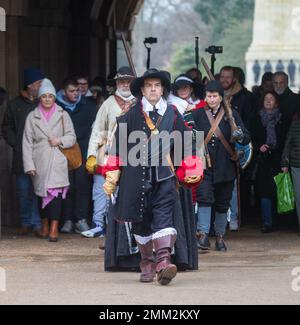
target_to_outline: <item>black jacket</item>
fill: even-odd
[[[273,179],[280,171],[280,164],[284,141],[284,127],[282,119],[276,125],[275,129],[277,141],[277,146],[276,148],[265,153],[261,153],[260,149],[262,145],[266,144],[266,140],[267,136],[266,129],[263,125],[261,121],[260,115],[258,114],[252,124],[251,128],[253,148],[254,148],[254,155],[252,164],[252,168],[257,170],[254,172],[256,173],[255,178],[257,188],[258,196],[268,198],[275,197],[276,193],[276,189],[275,184]]]
[[[298,116],[300,117],[300,95],[293,93],[288,87],[285,92],[281,95],[278,96],[279,100],[279,107],[282,114],[283,126],[285,134],[287,134],[289,130],[293,120],[294,119]]]
[[[142,151],[140,158],[141,161],[145,161],[146,165],[140,164],[137,166],[130,165],[130,161],[122,168],[118,198],[117,203],[117,214],[116,219],[127,222],[142,222],[145,209],[145,204],[147,192],[147,182],[146,178],[148,159],[147,150],[145,153]],[[127,152],[132,154],[132,149],[139,145],[138,141],[129,142],[129,135],[134,131],[144,131],[147,135],[142,142],[142,148],[148,147],[148,138],[150,135],[150,131],[146,123],[141,103],[137,103],[137,105],[132,108],[125,115],[118,118],[118,127],[115,134],[116,144],[110,154],[114,156],[120,157],[123,162],[127,160],[127,153],[122,154],[121,150],[127,147]],[[167,131],[169,134],[175,130],[179,131],[182,136],[185,131],[192,132],[185,124],[183,118],[175,107],[168,106],[167,110],[164,115],[159,126],[159,131]],[[165,178],[175,177],[168,166],[158,167],[157,177],[162,177],[157,181],[161,181]],[[122,138],[119,143],[119,133],[121,128],[120,124],[127,125],[127,136]],[[171,147],[171,155],[174,148],[175,147]],[[182,154],[182,159],[185,157]]]
[[[241,118],[245,127],[245,128],[249,130],[251,123],[255,115],[255,99],[252,93],[245,88],[243,87],[239,92],[234,95],[233,95],[231,103],[232,107],[232,109],[236,110]]]
[[[92,126],[96,118],[97,111],[96,106],[96,102],[91,98],[86,97],[82,96],[81,101],[77,105],[74,111],[67,109],[64,104],[58,101],[58,103],[64,110],[68,112],[72,120],[78,143],[80,147],[83,159],[86,160],[87,153],[88,149],[89,141],[92,129]]]
[[[286,138],[285,144],[282,156],[282,160],[281,165],[283,167],[289,167],[300,168],[300,120],[296,120],[292,125],[290,129]]]
[[[220,138],[215,138],[215,140],[212,139],[208,144],[208,150],[210,155],[214,177],[214,184],[219,183],[233,181],[236,177],[236,167],[235,162],[231,160],[230,154],[229,154],[224,146],[219,139]],[[195,122],[195,129],[198,131],[204,131],[204,137],[205,139],[211,129],[211,125],[206,114],[205,110],[206,108],[193,111],[193,118]],[[233,109],[233,115],[235,119],[237,126],[241,127],[244,134],[243,144],[248,144],[250,141],[250,135],[243,123],[238,113]],[[226,140],[230,143],[231,135],[231,129],[226,117],[225,114],[219,125],[219,127],[223,134]]]
[[[10,145],[13,149],[13,162],[12,167],[14,173],[24,173],[23,163],[22,148],[22,142],[26,119],[30,112],[32,112],[38,105],[38,100],[32,101],[22,95],[20,95],[11,101],[7,103],[7,108],[3,119],[2,126],[2,130],[3,136],[8,145]]]

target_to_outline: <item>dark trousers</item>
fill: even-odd
[[[47,218],[48,219],[51,221],[60,221],[62,215],[62,211],[63,201],[61,194],[59,194],[59,196],[51,201],[45,208],[42,208],[43,200],[43,198],[39,197],[38,200],[38,204],[41,217],[43,219]]]
[[[173,220],[173,216],[175,205],[178,199],[178,193],[176,189],[176,181],[174,177],[170,179],[165,180],[161,182],[157,182],[154,175],[149,183],[148,182],[149,187],[147,193],[147,201],[146,203],[147,207],[144,214],[143,223],[133,223],[133,233],[140,236],[144,237],[148,237],[152,234],[167,228],[174,228]]]
[[[64,221],[69,220],[76,222],[83,219],[87,219],[90,212],[90,208],[92,187],[92,178],[87,172],[85,168],[85,163],[79,168],[69,172],[69,177],[70,185],[66,200],[64,200],[63,207],[63,211]]]
[[[232,194],[234,186],[234,180],[229,182],[225,182],[214,184],[213,179],[213,173],[210,169],[205,171],[205,173],[203,181],[200,185],[197,190],[197,201],[200,207],[214,207],[215,212],[223,213],[227,212],[230,206],[230,202],[232,198]]]

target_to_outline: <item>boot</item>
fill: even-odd
[[[157,281],[162,285],[168,285],[171,281],[177,274],[177,268],[175,264],[171,264],[171,252],[176,240],[176,235],[168,235],[163,237],[154,239],[153,241],[156,254],[156,263]]]
[[[48,218],[43,218],[42,221],[41,237],[42,238],[47,238],[49,235],[49,222]]]
[[[147,244],[143,245],[139,243],[137,243],[141,255],[140,270],[141,268],[140,282],[146,283],[153,282],[156,275],[156,266],[154,258],[153,249],[153,242],[152,240],[147,243]]]
[[[59,221],[55,220],[53,221],[51,221],[50,231],[49,236],[49,242],[57,242],[58,240],[58,229]]]

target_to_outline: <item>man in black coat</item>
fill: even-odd
[[[57,102],[64,110],[68,112],[72,120],[77,140],[81,150],[83,165],[77,169],[69,172],[70,186],[69,192],[65,201],[64,202],[64,220],[65,222],[60,232],[67,233],[72,233],[74,229],[77,234],[89,230],[87,219],[90,209],[92,181],[91,177],[86,171],[85,166],[89,142],[93,124],[95,120],[97,111],[96,108],[96,102],[91,98],[79,95],[79,86],[76,80],[68,79],[64,83],[63,90],[60,91],[57,96]]]
[[[16,175],[17,197],[18,195],[21,223],[21,227],[18,232],[19,235],[26,235],[32,228],[39,236],[40,224],[40,217],[37,202],[37,198],[33,192],[32,182],[29,175],[24,174],[23,163],[22,142],[26,119],[30,112],[34,110],[38,105],[38,91],[44,78],[43,74],[38,70],[30,68],[24,70],[24,87],[19,96],[9,102],[8,102],[2,125],[2,130],[3,136],[8,145],[12,147],[13,151],[13,171]]]
[[[288,132],[293,120],[297,119],[300,115],[299,116],[300,110],[300,95],[293,93],[289,86],[289,79],[288,75],[284,72],[278,72],[273,75],[273,85],[274,89],[278,96],[279,104],[279,108],[282,114],[283,126],[285,136]]]
[[[162,285],[167,285],[176,276],[177,267],[171,263],[171,252],[174,246],[177,235],[173,220],[174,210],[179,199],[176,187],[176,175],[178,180],[191,186],[199,184],[202,177],[202,165],[199,157],[192,155],[192,132],[186,126],[182,117],[176,108],[168,105],[166,99],[167,94],[170,90],[171,86],[169,78],[166,73],[155,69],[150,69],[143,76],[135,80],[131,86],[132,94],[139,99],[137,105],[126,114],[118,119],[118,126],[115,137],[116,141],[115,150],[111,152],[107,165],[102,172],[106,178],[104,189],[109,196],[113,195],[118,182],[120,184],[117,201],[117,219],[122,222],[133,222],[133,232],[141,254],[141,282],[152,282],[157,271],[157,280]],[[161,138],[175,131],[179,134],[182,140],[186,132],[190,135],[190,154],[185,142],[175,148],[175,141],[161,144]],[[180,162],[173,164],[170,157],[180,157]],[[133,154],[139,145],[141,149],[138,153]],[[153,247],[156,253],[156,263],[154,262]],[[124,148],[129,148],[125,153]],[[124,126],[126,129],[123,135]]]
[[[208,153],[210,157],[211,165],[204,171],[204,180],[197,190],[198,216],[198,227],[199,247],[205,250],[209,249],[210,245],[208,235],[210,231],[212,206],[214,207],[216,216],[215,226],[216,236],[216,241],[215,248],[219,251],[226,251],[227,249],[223,239],[226,231],[227,219],[227,213],[229,208],[236,177],[236,163],[234,160],[234,153],[231,142],[232,132],[231,128],[225,113],[223,102],[224,91],[219,81],[210,81],[206,88],[206,101],[208,105],[203,109],[193,110],[193,117],[196,131],[203,131],[206,139]],[[237,125],[240,128],[239,137],[234,140],[247,145],[250,141],[250,136],[236,110],[232,110],[233,116]],[[212,123],[219,122],[217,130],[212,130]]]

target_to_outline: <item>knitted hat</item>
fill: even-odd
[[[39,90],[38,97],[40,97],[45,94],[52,94],[55,98],[56,96],[56,91],[52,83],[49,79],[44,79],[42,82],[42,84]]]
[[[24,86],[27,87],[32,84],[36,82],[37,81],[44,79],[44,75],[38,70],[33,68],[29,68],[24,70]]]

